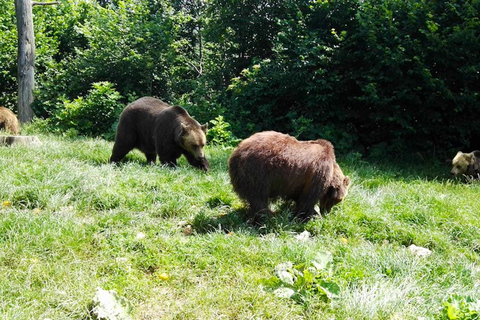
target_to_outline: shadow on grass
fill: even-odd
[[[151,167],[154,168],[179,169],[185,168],[197,170],[200,172],[204,171],[196,168],[187,162],[186,158],[183,155],[177,159],[177,166],[173,167],[169,167],[169,166],[161,163],[157,158],[155,163],[148,162],[144,156],[140,154],[134,154],[139,152],[136,150],[126,155],[122,160],[117,163],[111,164],[119,167],[132,164],[139,166],[147,168]],[[206,173],[221,172],[228,172],[228,166],[226,161],[222,162],[223,158],[219,159],[211,157],[206,159],[208,159],[210,166],[210,170]],[[109,158],[105,159],[91,159],[90,157],[89,161],[93,164],[99,165],[110,164]]]
[[[422,160],[416,161],[411,159],[403,161],[399,159],[395,160],[366,158],[365,159],[352,156],[347,156],[342,160],[340,160],[340,164],[345,173],[357,175],[362,180],[366,179],[379,178],[382,180],[395,180],[409,182],[421,180],[426,181],[434,181],[442,183],[462,183],[465,181],[460,178],[455,178],[450,174],[451,168],[451,163],[443,162],[434,160],[428,161]]]
[[[262,216],[259,223],[252,220],[247,207],[237,209],[233,209],[228,206],[224,206],[220,208],[221,214],[212,216],[202,211],[196,215],[191,223],[192,228],[199,234],[203,234],[217,232],[222,232],[226,233],[235,232],[246,233],[252,235],[259,235],[271,233],[294,232],[300,232],[304,231],[306,222],[301,222],[293,216],[291,208],[291,203],[285,203],[278,208],[273,215]]]

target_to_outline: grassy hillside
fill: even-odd
[[[112,289],[131,303],[133,319],[422,319],[471,319],[480,309],[479,227],[480,187],[479,182],[466,184],[447,179],[449,168],[423,165],[382,165],[367,163],[353,156],[338,159],[345,173],[350,175],[353,183],[348,197],[327,216],[302,224],[290,220],[288,204],[277,203],[273,206],[279,213],[260,228],[248,225],[242,217],[245,211],[230,185],[226,163],[231,150],[213,147],[207,149],[212,171],[208,175],[188,166],[183,158],[178,169],[146,165],[142,154],[134,151],[120,167],[107,164],[113,144],[102,140],[68,140],[53,136],[41,136],[41,147],[0,147],[0,316],[5,319],[85,319],[96,288]],[[412,244],[428,248],[433,251],[429,257],[417,257],[406,248]]]

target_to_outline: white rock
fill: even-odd
[[[408,248],[410,252],[411,252],[415,255],[421,257],[426,257],[431,255],[432,253],[432,251],[426,248],[414,245],[415,244],[413,244],[408,247]]]
[[[143,232],[138,232],[136,235],[135,239],[138,240],[144,239],[146,236]]]
[[[296,239],[300,241],[306,241],[310,238],[311,234],[311,233],[305,230],[305,231],[295,236]]]

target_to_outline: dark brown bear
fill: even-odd
[[[20,125],[18,120],[15,114],[10,110],[4,107],[0,107],[0,130],[5,130],[17,135],[20,133]]]
[[[143,97],[129,104],[121,113],[112,154],[110,161],[116,163],[123,159],[132,149],[137,148],[145,154],[148,162],[155,163],[158,156],[162,164],[170,166],[176,166],[178,158],[183,154],[190,164],[205,171],[209,171],[209,164],[205,157],[203,149],[206,143],[206,125],[201,125],[188,114],[186,110],[178,106],[171,106],[160,100],[150,97]]]
[[[349,177],[345,176],[336,162],[333,146],[330,142],[322,139],[313,141],[300,141],[288,135],[272,131],[268,131],[255,134],[241,142],[229,159],[229,173],[235,192],[250,205],[252,217],[258,222],[258,216],[264,213],[271,213],[268,206],[269,199],[281,198],[294,200],[296,204],[296,214],[303,222],[316,214],[314,207],[318,202],[322,213],[328,212],[346,196],[350,183]]]

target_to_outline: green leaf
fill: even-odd
[[[327,268],[329,268],[331,263],[333,262],[333,258],[331,253],[329,252],[318,252],[312,262],[313,266],[318,270],[327,270]]]
[[[454,305],[449,303],[448,305],[447,303],[447,315],[448,319],[455,320],[453,319],[458,319],[458,315],[460,312]]]
[[[305,269],[303,274],[303,278],[304,278],[306,284],[312,284],[314,281],[314,275],[307,269]]]
[[[331,299],[336,298],[339,296],[340,292],[340,288],[338,284],[332,281],[322,280],[319,283],[319,285],[325,292],[326,293],[328,298]]]

